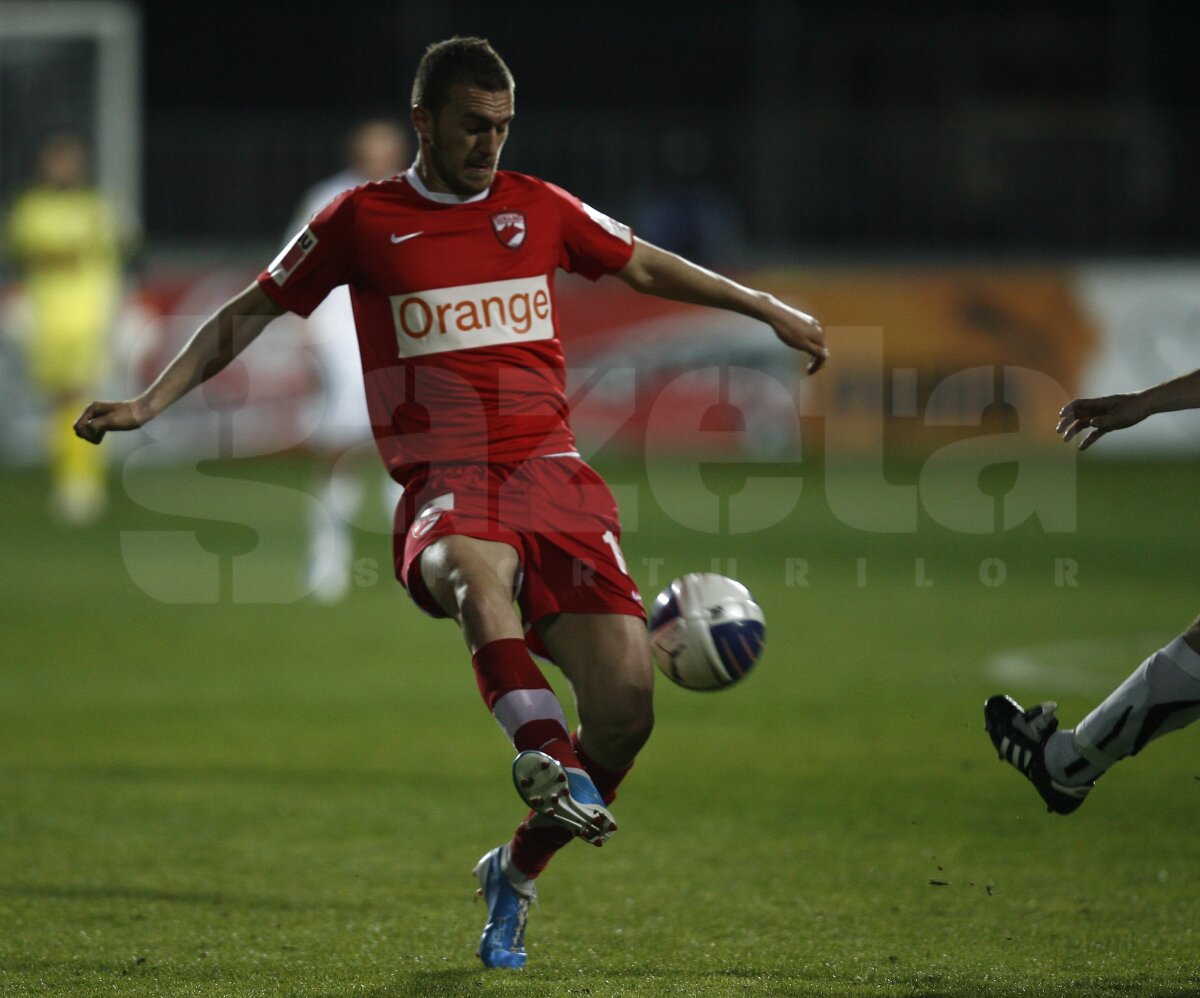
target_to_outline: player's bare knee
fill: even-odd
[[[492,558],[497,552],[481,552],[459,543],[462,539],[453,537],[434,543],[423,552],[421,562],[422,577],[431,594],[446,613],[475,634],[487,634],[496,627],[508,625],[512,616],[511,567],[505,557]]]
[[[454,619],[458,619],[458,607],[451,578],[452,565],[444,544],[438,542],[428,547],[420,554],[419,567],[421,578],[427,590],[443,611]]]
[[[456,569],[450,573],[449,584],[458,618],[464,625],[488,630],[502,619],[506,624],[513,614],[511,593],[507,585],[492,573],[463,571]]]

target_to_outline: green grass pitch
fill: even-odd
[[[659,681],[656,732],[614,807],[622,830],[602,851],[574,844],[550,866],[529,923],[529,967],[520,973],[484,972],[473,955],[485,910],[473,897],[472,863],[508,835],[522,811],[509,783],[510,750],[479,702],[456,629],[417,613],[390,577],[388,537],[362,530],[355,591],[337,607],[284,601],[302,569],[304,467],[286,460],[127,473],[107,521],[91,531],[62,531],[45,518],[43,477],[11,471],[0,479],[0,995],[324,996],[537,995],[1188,995],[1200,993],[1200,743],[1194,730],[1170,736],[1108,774],[1082,810],[1068,819],[1047,815],[1029,786],[995,759],[981,727],[983,698],[1004,687],[1026,701],[1055,696],[1070,723],[1197,612],[1200,516],[1195,465],[1117,463],[1088,455],[1079,462],[1078,530],[1050,535],[1033,522],[992,535],[959,535],[923,517],[917,533],[885,535],[844,527],[809,465],[796,509],[782,524],[740,535],[701,533],[675,525],[643,483],[624,551],[648,598],[674,574],[735,562],[768,616],[767,655],[743,685],[717,694],[692,694]],[[658,471],[657,496],[677,511],[741,487],[739,468],[707,469],[701,487],[683,466]],[[601,463],[613,483],[635,486],[644,476],[634,463]],[[192,597],[215,592],[217,603],[163,602],[145,590]],[[1055,584],[1070,563],[1077,586]]]

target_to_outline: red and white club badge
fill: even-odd
[[[499,241],[509,249],[518,249],[524,241],[526,233],[526,220],[523,212],[503,212],[490,216],[494,231]]]

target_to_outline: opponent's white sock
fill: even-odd
[[[307,588],[314,598],[324,602],[335,602],[344,596],[349,586],[351,565],[354,553],[353,536],[350,526],[356,520],[363,501],[363,485],[358,476],[351,471],[336,469],[324,483],[320,498],[321,506],[315,508],[310,524],[307,576]]]
[[[1080,754],[1074,740],[1074,731],[1070,729],[1059,729],[1052,734],[1046,744],[1044,758],[1047,770],[1054,781],[1067,786],[1081,786],[1095,780],[1105,770],[1090,762]]]
[[[1116,690],[1088,715],[1073,731],[1057,731],[1047,743],[1045,760],[1050,776],[1061,783],[1078,785],[1094,779],[1124,757],[1135,754],[1151,741],[1189,724],[1200,716],[1200,655],[1179,637],[1146,659]]]

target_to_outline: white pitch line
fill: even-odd
[[[1012,684],[1043,691],[1048,696],[1064,693],[1093,694],[1107,691],[1148,656],[1169,641],[1172,636],[1159,632],[1101,638],[1084,638],[1001,650],[988,657],[982,665],[985,677],[1001,684]]]

